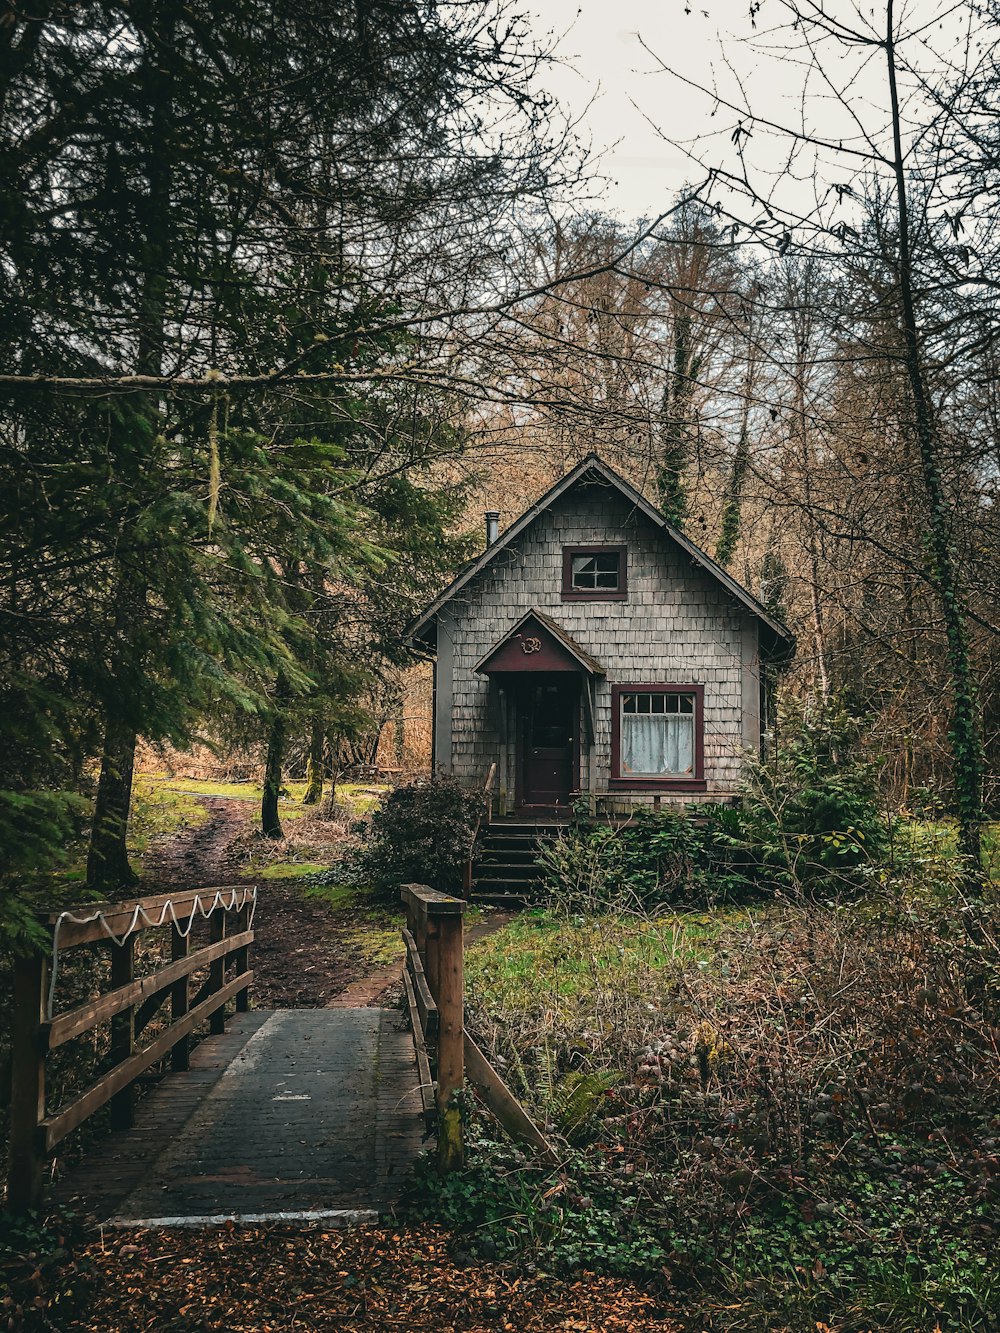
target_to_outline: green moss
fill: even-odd
[[[282,862],[278,861],[262,868],[251,867],[242,872],[247,877],[270,880],[299,878],[314,875],[327,869],[327,865],[314,862]]]
[[[400,923],[393,926],[379,926],[374,923],[345,932],[344,937],[345,943],[357,949],[368,962],[380,966],[387,966],[402,958],[404,951]]]
[[[332,910],[338,911],[355,907],[358,903],[360,892],[355,886],[320,883],[313,883],[302,886],[306,897],[320,900],[328,904]]]

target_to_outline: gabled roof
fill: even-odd
[[[540,611],[533,608],[519,619],[488,651],[473,668],[478,673],[489,671],[489,663],[504,647],[519,635],[521,630],[533,620],[543,631],[547,631],[555,642],[583,671],[596,676],[605,676],[605,670],[597,660],[577,643],[567,631],[554,620]]]
[[[406,636],[412,640],[425,637],[439,611],[522,534],[536,518],[577,484],[593,481],[603,483],[618,491],[633,507],[661,530],[736,601],[759,620],[771,637],[770,650],[772,656],[783,657],[791,653],[795,640],[789,629],[769,613],[763,604],[674,526],[627,481],[592,453],[557,482],[498,537],[496,541],[468,564],[408,628]]]

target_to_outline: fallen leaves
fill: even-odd
[[[95,1290],[86,1315],[68,1327],[81,1333],[127,1328],[132,1333],[224,1330],[228,1333],[277,1333],[284,1330],[344,1330],[348,1333],[422,1333],[642,1333],[679,1333],[680,1325],[668,1318],[656,1298],[631,1284],[585,1273],[564,1280],[541,1274],[529,1276],[494,1265],[459,1262],[450,1255],[450,1235],[437,1228],[394,1229],[370,1228],[348,1231],[298,1230],[278,1227],[243,1229],[230,1226],[193,1233],[189,1231],[136,1232],[115,1248],[93,1244],[85,1256],[95,1271]]]

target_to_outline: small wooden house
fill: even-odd
[[[412,641],[435,658],[433,764],[471,786],[481,784],[496,764],[495,813],[539,817],[566,811],[580,798],[609,813],[640,801],[729,799],[737,790],[744,756],[760,748],[765,707],[762,666],[787,660],[794,646],[791,634],[762,604],[664,518],[641,494],[595,456],[588,456],[500,534],[496,514],[487,514],[487,546],[409,627]]]

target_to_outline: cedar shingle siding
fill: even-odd
[[[664,792],[666,799],[704,800],[727,796],[738,790],[743,753],[760,745],[759,620],[614,487],[584,480],[553,500],[517,538],[437,611],[436,764],[470,784],[481,783],[491,763],[503,759],[496,685],[472,668],[533,607],[548,615],[603,666],[607,676],[596,680],[595,715],[596,744],[580,746],[580,788],[608,792],[611,775],[611,686],[616,683],[692,684],[704,686],[704,770],[707,792],[694,795]],[[563,601],[563,547],[625,543],[628,549],[628,595],[626,601]],[[513,798],[515,750],[510,720],[505,768],[497,784]],[[650,792],[618,793],[615,805],[654,799]]]

